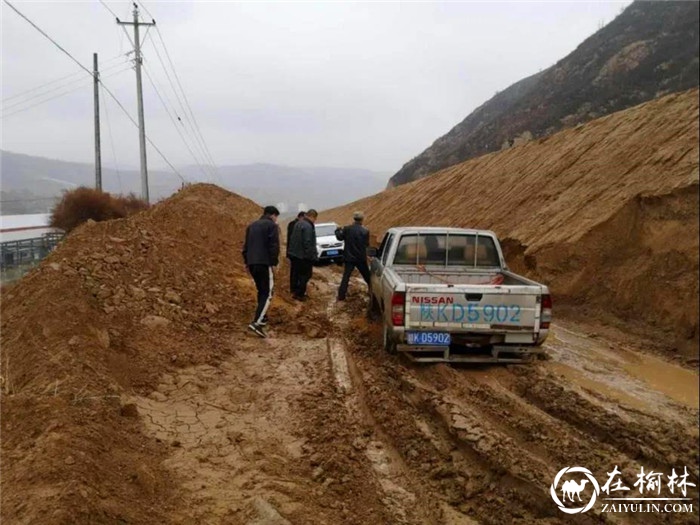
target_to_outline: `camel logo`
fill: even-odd
[[[582,513],[591,509],[595,502],[597,496],[600,492],[599,484],[592,474],[588,469],[581,467],[566,467],[558,472],[550,488],[550,495],[561,511],[570,514]],[[580,497],[589,481],[593,490],[589,500],[585,506],[577,507],[566,507],[567,500],[574,503],[579,502],[583,503],[585,501]],[[563,482],[559,488],[562,477],[571,474],[583,474],[585,478],[573,479],[569,479]],[[561,500],[556,492],[561,491]]]

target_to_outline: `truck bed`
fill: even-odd
[[[536,283],[523,277],[508,271],[482,271],[469,269],[459,268],[447,270],[443,267],[432,269],[428,267],[424,270],[416,268],[403,268],[393,267],[392,270],[401,281],[407,284],[421,284],[425,285],[436,284],[469,285],[488,285],[499,275],[503,276],[503,281],[499,284],[510,285],[531,285]]]

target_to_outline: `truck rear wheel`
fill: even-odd
[[[383,346],[385,351],[389,354],[393,355],[397,354],[396,343],[391,339],[388,327],[387,327],[385,323],[383,330]]]

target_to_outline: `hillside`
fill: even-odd
[[[444,170],[432,176],[323,213],[321,219],[347,222],[354,209],[365,210],[368,226],[377,236],[394,225],[448,225],[492,229],[506,242],[507,258],[514,269],[549,284],[558,303],[581,306],[575,310],[580,316],[593,315],[610,322],[612,313],[626,323],[648,329],[650,334],[682,352],[698,353],[698,89],[673,94],[505,151],[484,155]]]
[[[668,93],[686,90],[698,85],[698,62],[700,3],[683,1],[650,2],[635,1],[619,16],[579,45],[577,49],[554,65],[503,90],[477,109],[418,156],[409,161],[390,179],[389,186],[397,186],[426,176],[457,163],[525,141],[550,135],[555,132],[638,104]]]
[[[631,487],[642,466],[653,464],[656,471],[668,473],[680,464],[690,466],[688,498],[697,499],[698,373],[648,354],[648,341],[626,333],[621,341],[559,317],[544,347],[549,359],[516,366],[417,366],[382,350],[381,324],[366,320],[366,291],[354,284],[345,303],[335,300],[341,273],[334,267],[315,268],[307,302],[291,301],[286,261],[280,269],[265,340],[246,329],[254,308],[255,289],[239,255],[246,224],[261,212],[257,204],[210,184],[187,186],[168,199],[126,219],[84,224],[75,230],[34,270],[2,292],[1,327],[0,402],[0,522],[55,525],[133,524],[332,525],[401,524],[406,525],[536,523],[567,525],[572,521],[550,498],[550,485],[563,464],[585,465],[602,483],[613,464],[619,467],[623,484]],[[672,523],[696,525],[699,511],[676,512]],[[647,513],[644,524],[668,524],[668,513]],[[598,511],[576,522],[600,523]]]
[[[275,204],[281,203],[294,212],[300,203],[317,208],[330,207],[380,191],[384,187],[387,174],[358,168],[308,167],[302,168],[267,164],[224,165],[218,168],[219,179],[214,181],[225,188],[260,202]],[[80,185],[94,185],[94,168],[92,164],[69,162],[1,151],[0,160],[2,207],[2,214],[44,212],[50,209],[63,190]],[[136,170],[118,170],[103,168],[103,186],[105,190],[114,193],[140,192],[140,172]],[[152,169],[149,173],[150,194],[153,201],[168,197],[178,189],[183,181],[172,172]],[[197,167],[190,166],[179,169],[187,182],[207,182],[207,176]]]
[[[227,351],[216,336],[221,333],[238,340],[254,307],[254,289],[240,254],[247,223],[259,216],[261,208],[253,202],[212,185],[191,185],[150,209],[125,219],[85,224],[73,231],[36,269],[2,293],[2,433],[2,521],[17,523],[173,523],[162,514],[174,506],[172,480],[162,463],[170,446],[146,437],[128,396],[136,389],[152,390],[165,370],[220,361]],[[281,290],[276,299],[276,319],[288,331],[321,330],[309,312],[290,314],[291,299]]]

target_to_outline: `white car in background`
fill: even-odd
[[[317,247],[318,259],[318,263],[329,262],[341,263],[343,261],[344,245],[344,241],[339,241],[335,236],[335,231],[338,227],[337,223],[320,223],[315,225]]]

